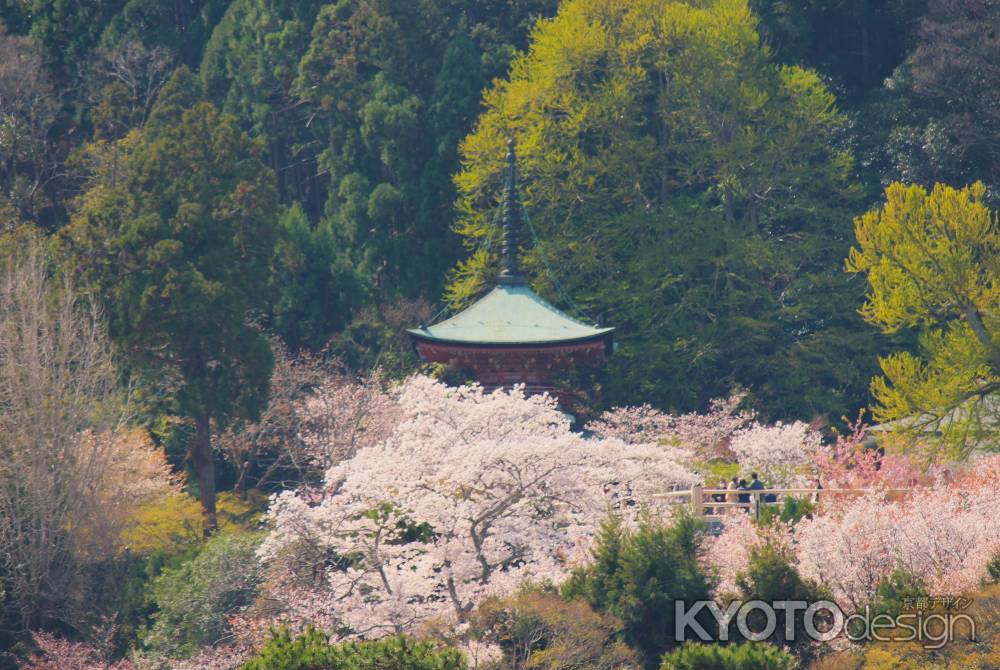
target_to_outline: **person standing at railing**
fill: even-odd
[[[819,477],[817,477],[810,482],[815,490],[815,491],[811,496],[811,502],[815,504],[819,502],[820,491],[822,491],[823,487]]]
[[[753,508],[758,515],[759,513],[759,507],[761,503],[770,502],[770,498],[775,497],[760,493],[765,490],[765,486],[756,472],[751,472],[751,482],[748,488],[749,491],[754,491]]]
[[[738,503],[746,504],[750,502],[750,493],[739,493],[738,496]],[[748,491],[748,485],[745,479],[739,479],[737,490],[740,491]]]
[[[738,502],[738,495],[736,492],[739,487],[739,479],[735,475],[729,482],[726,488],[728,492],[726,495],[726,503],[734,503]]]
[[[711,502],[718,503],[724,503],[726,500],[726,493],[712,493],[709,498]],[[712,506],[712,507],[705,507],[705,514],[714,515],[722,514],[725,508]],[[726,481],[723,479],[718,482],[717,487],[719,489],[726,489]]]

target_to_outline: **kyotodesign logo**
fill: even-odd
[[[678,643],[693,638],[704,642],[729,641],[737,630],[742,638],[750,641],[775,640],[780,643],[791,644],[805,637],[813,641],[828,642],[842,635],[851,641],[919,642],[927,649],[938,649],[959,636],[971,640],[976,640],[975,622],[970,616],[954,609],[908,611],[894,615],[872,612],[870,607],[847,615],[836,603],[827,600],[812,602],[794,600],[767,602],[759,600],[744,601],[734,600],[723,608],[713,601],[697,601],[689,605],[683,601],[675,601],[675,638]]]

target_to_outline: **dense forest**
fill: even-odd
[[[539,239],[529,251],[535,286],[564,310],[619,327],[621,347],[600,383],[603,405],[642,401],[677,410],[692,410],[738,386],[751,390],[754,405],[773,418],[838,418],[866,404],[876,355],[891,346],[855,314],[865,288],[842,271],[854,217],[872,207],[890,181],[992,184],[996,165],[993,7],[983,2],[892,0],[759,2],[754,17],[719,12],[712,27],[684,17],[655,39],[686,57],[664,61],[636,54],[651,25],[632,25],[610,43],[579,39],[575,18],[546,24],[559,8],[553,0],[450,2],[194,2],[35,2],[8,0],[3,7],[3,204],[8,222],[26,222],[80,245],[98,244],[75,234],[116,206],[103,197],[117,183],[151,209],[197,170],[254,180],[262,258],[252,277],[219,277],[252,289],[245,297],[263,327],[294,351],[331,349],[356,369],[378,364],[398,375],[416,365],[398,331],[475,296],[495,264],[493,219],[505,133],[522,139],[528,214]],[[239,167],[220,152],[139,177],[174,142],[202,143],[223,129],[254,160]],[[103,285],[99,294],[114,311],[117,301]],[[689,48],[690,35],[705,30],[705,42]]]
[[[936,279],[880,275],[879,224],[907,231],[905,212],[919,205],[961,213],[977,241],[994,235],[988,211],[1000,205],[1000,4],[985,0],[0,0],[0,453],[1,645],[17,654],[60,642],[28,631],[86,640],[115,660],[131,649],[178,659],[220,639],[231,608],[205,602],[195,623],[156,616],[197,595],[184,590],[194,575],[212,573],[212,597],[246,599],[268,578],[248,567],[251,582],[220,585],[219,565],[251,566],[260,550],[259,522],[273,493],[322,487],[327,469],[390,434],[402,415],[388,388],[418,372],[448,379],[453,372],[420,363],[403,331],[461,309],[491,285],[501,263],[498,218],[506,140],[517,138],[526,230],[522,256],[534,289],[577,319],[616,327],[617,349],[605,366],[580,371],[573,383],[587,391],[584,421],[628,405],[685,417],[715,416],[729,397],[762,424],[810,425],[830,441],[873,403],[889,408],[873,418],[895,418],[996,393],[1000,358],[971,308],[993,300],[996,291],[934,286]],[[957,303],[980,341],[927,333],[929,324],[948,322]],[[994,261],[952,239],[956,258],[992,277]],[[417,645],[411,667],[459,667]],[[411,541],[429,529],[396,519]],[[41,489],[22,485],[29,469],[47,482]],[[908,351],[938,356],[922,369]]]

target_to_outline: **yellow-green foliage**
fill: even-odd
[[[706,481],[712,486],[721,481],[727,482],[740,474],[740,464],[733,462],[716,460],[707,463],[708,476]]]
[[[709,0],[705,2],[664,2],[660,0],[567,0],[553,20],[541,21],[533,32],[529,51],[513,62],[508,80],[498,80],[484,96],[485,109],[474,132],[461,143],[464,169],[455,177],[460,215],[457,227],[472,255],[454,273],[448,296],[457,304],[477,293],[495,260],[497,229],[492,225],[508,135],[517,138],[524,199],[545,238],[556,238],[556,231],[593,222],[616,212],[655,209],[676,193],[713,193],[730,218],[738,209],[752,226],[768,207],[796,206],[782,194],[807,191],[820,180],[839,189],[850,166],[850,156],[829,149],[829,132],[844,122],[832,96],[813,70],[776,66],[759,38],[756,19],[745,0]],[[566,241],[580,268],[597,265],[604,250],[588,243],[589,230]],[[492,241],[492,252],[482,243]]]
[[[609,670],[639,666],[639,658],[620,640],[622,623],[612,615],[596,613],[582,600],[565,601],[555,592],[542,588],[526,586],[517,593],[504,599],[488,598],[478,606],[472,622],[472,629],[476,637],[501,646],[511,667],[556,670],[567,668],[586,668],[594,670]]]
[[[879,421],[904,420],[901,427],[913,431],[941,430],[948,445],[964,452],[995,432],[996,391],[1000,378],[1000,242],[995,216],[984,206],[985,187],[980,183],[958,190],[938,183],[929,194],[925,188],[894,183],[887,188],[885,205],[855,220],[858,247],[852,249],[846,265],[848,272],[866,272],[871,288],[861,313],[867,321],[888,332],[913,327],[922,329],[919,355],[903,352],[880,359],[884,376],[874,379],[872,389],[878,403],[873,412]]]
[[[171,554],[200,543],[203,538],[201,506],[198,499],[182,493],[171,496],[160,502],[140,507],[135,514],[136,523],[122,534],[120,544],[123,550],[142,555],[160,551]],[[255,527],[260,517],[261,502],[252,498],[244,499],[231,492],[224,492],[218,495],[217,508],[220,534],[239,532]]]

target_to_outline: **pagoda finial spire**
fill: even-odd
[[[503,204],[502,230],[503,234],[503,268],[498,279],[499,284],[509,285],[526,284],[527,280],[521,272],[519,266],[519,236],[521,225],[521,208],[519,200],[515,143],[514,138],[509,138],[507,142],[506,169]]]

